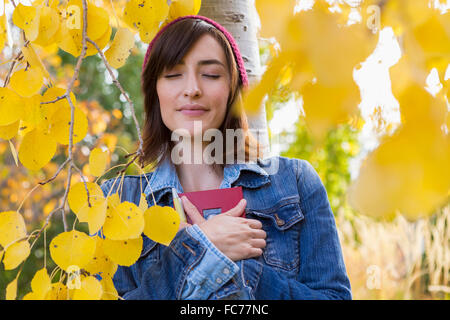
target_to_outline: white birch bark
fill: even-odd
[[[263,71],[260,60],[257,34],[258,18],[254,3],[254,0],[203,0],[199,14],[200,15],[213,19],[223,26],[233,35],[240,50],[243,59],[250,84],[260,81]],[[258,140],[263,147],[264,159],[269,155],[269,141],[265,108],[263,102],[256,115],[248,116],[249,126],[250,130]]]

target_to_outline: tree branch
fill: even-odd
[[[139,141],[139,146],[137,152],[136,151],[137,156],[142,156],[143,154],[143,141],[142,139],[140,127],[136,117],[134,105],[130,98],[129,97],[124,90],[120,83],[117,79],[112,71],[111,67],[103,53],[96,43],[93,41],[88,37],[85,39],[92,44],[97,50],[100,56],[104,63],[104,64],[113,80],[113,82],[118,88],[127,101],[130,107],[137,132],[138,137]]]

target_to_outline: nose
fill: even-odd
[[[184,91],[184,95],[187,97],[196,97],[200,96],[202,92],[201,91],[197,80],[195,75],[192,75],[188,77],[186,87]]]

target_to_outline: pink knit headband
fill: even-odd
[[[228,40],[232,48],[240,74],[241,79],[244,87],[248,87],[248,79],[243,59],[242,58],[238,47],[234,39],[230,33],[222,26],[218,23],[213,20],[203,16],[197,15],[189,15],[176,18],[160,29],[149,45],[145,56],[142,71],[143,72],[149,58],[152,47],[154,43],[164,31],[168,27],[174,23],[178,21],[190,18],[196,19],[200,19],[214,26],[224,34]]]

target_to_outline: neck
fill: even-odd
[[[209,165],[205,163],[199,164],[185,164],[183,163],[176,166],[177,173],[184,192],[192,192],[205,190],[218,189],[222,183],[223,177],[223,169],[219,167],[215,169],[212,165]]]
[[[208,161],[203,157],[205,149],[211,143],[207,141],[198,142],[198,140],[190,139],[184,139],[175,144],[174,148],[171,152],[174,160],[177,160],[175,165],[180,183],[182,186],[184,192],[190,192],[215,189],[219,188],[223,179],[223,167],[217,165],[213,166],[210,161]]]

